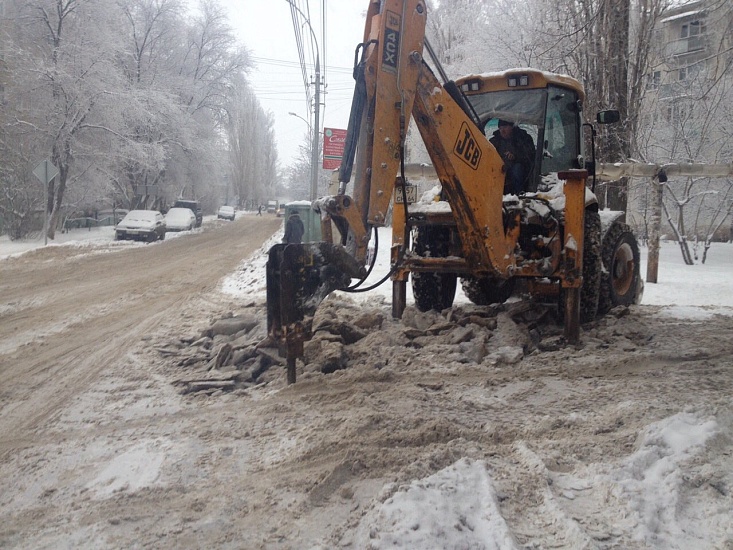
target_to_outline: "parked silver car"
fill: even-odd
[[[217,218],[222,219],[227,219],[233,221],[235,218],[235,208],[232,206],[221,206],[218,210],[217,214]]]
[[[166,231],[166,224],[163,216],[159,211],[143,210],[131,210],[119,223],[115,228],[115,240],[131,239],[138,240],[145,240],[149,242],[153,242],[159,239],[164,240]]]
[[[193,229],[196,225],[196,217],[193,211],[188,208],[178,208],[174,207],[167,212],[165,216],[167,231],[184,231]]]

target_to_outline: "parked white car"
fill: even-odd
[[[235,210],[233,206],[221,206],[218,210],[217,214],[217,218],[222,219],[227,219],[233,221],[235,218]]]
[[[196,225],[196,216],[193,211],[188,208],[173,207],[169,210],[165,216],[165,220],[168,231],[184,231],[193,229]]]
[[[132,210],[125,216],[115,228],[115,240],[122,240],[126,239],[145,240],[149,242],[153,242],[159,239],[162,240],[165,238],[166,226],[165,220],[161,212],[148,210]]]

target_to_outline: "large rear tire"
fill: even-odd
[[[580,305],[580,323],[592,322],[596,317],[598,312],[602,274],[602,250],[600,213],[586,210],[584,226],[583,269],[583,283],[581,288]]]
[[[431,310],[441,311],[452,306],[454,301],[457,284],[457,275],[452,273],[420,272],[412,272],[411,277],[413,294],[417,309],[424,312]],[[417,231],[413,248],[415,254],[425,257],[446,257],[449,253],[450,232],[447,228],[435,227],[421,227]]]
[[[505,280],[490,278],[465,277],[461,279],[462,288],[464,293],[472,303],[483,306],[486,305],[503,303],[513,294],[515,286],[516,279],[512,278]]]
[[[580,292],[580,323],[586,323],[594,320],[598,313],[600,294],[600,289],[603,272],[601,250],[601,228],[600,213],[586,210],[584,218],[583,265],[583,280]],[[560,299],[558,304],[560,317],[564,319],[565,309],[565,301],[566,291],[562,287],[560,293]]]
[[[614,307],[620,305],[631,305],[637,301],[637,296],[640,285],[640,258],[638,244],[630,228],[627,224],[618,221],[613,223],[603,240],[602,254],[604,270],[602,275],[599,305],[599,313],[604,314]]]

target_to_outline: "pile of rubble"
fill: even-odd
[[[547,311],[531,307],[525,302],[490,307],[466,305],[455,306],[442,312],[421,312],[411,306],[406,309],[401,320],[392,319],[386,306],[367,308],[348,299],[331,297],[323,303],[311,321],[312,338],[305,342],[303,360],[298,362],[298,377],[331,373],[357,365],[369,368],[381,369],[391,364],[410,364],[420,353],[439,354],[445,362],[504,364],[518,363],[526,354],[538,349],[552,349],[561,343],[561,327],[554,323],[545,323]],[[230,391],[267,383],[285,375],[285,361],[266,334],[266,306],[253,304],[217,320],[201,333],[159,346],[156,350],[186,374],[175,381],[181,393]]]

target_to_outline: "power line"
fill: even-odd
[[[305,55],[302,36],[302,28],[298,24],[300,8],[294,4],[295,0],[287,0],[290,6],[291,12],[291,17],[293,24],[296,42],[296,46],[300,63],[304,86],[308,103],[310,103],[310,91],[305,61]]]
[[[280,59],[263,57],[253,57],[251,59],[258,64],[277,65],[281,65],[293,67],[301,67],[299,62]],[[329,64],[328,68],[333,71],[351,74],[353,73],[353,67],[331,66]],[[305,63],[310,67],[314,65],[313,63]]]
[[[326,82],[327,70],[327,43],[326,39],[327,35],[327,11],[326,0],[322,0],[321,6],[322,22],[322,40],[323,62],[323,73],[324,83]]]

